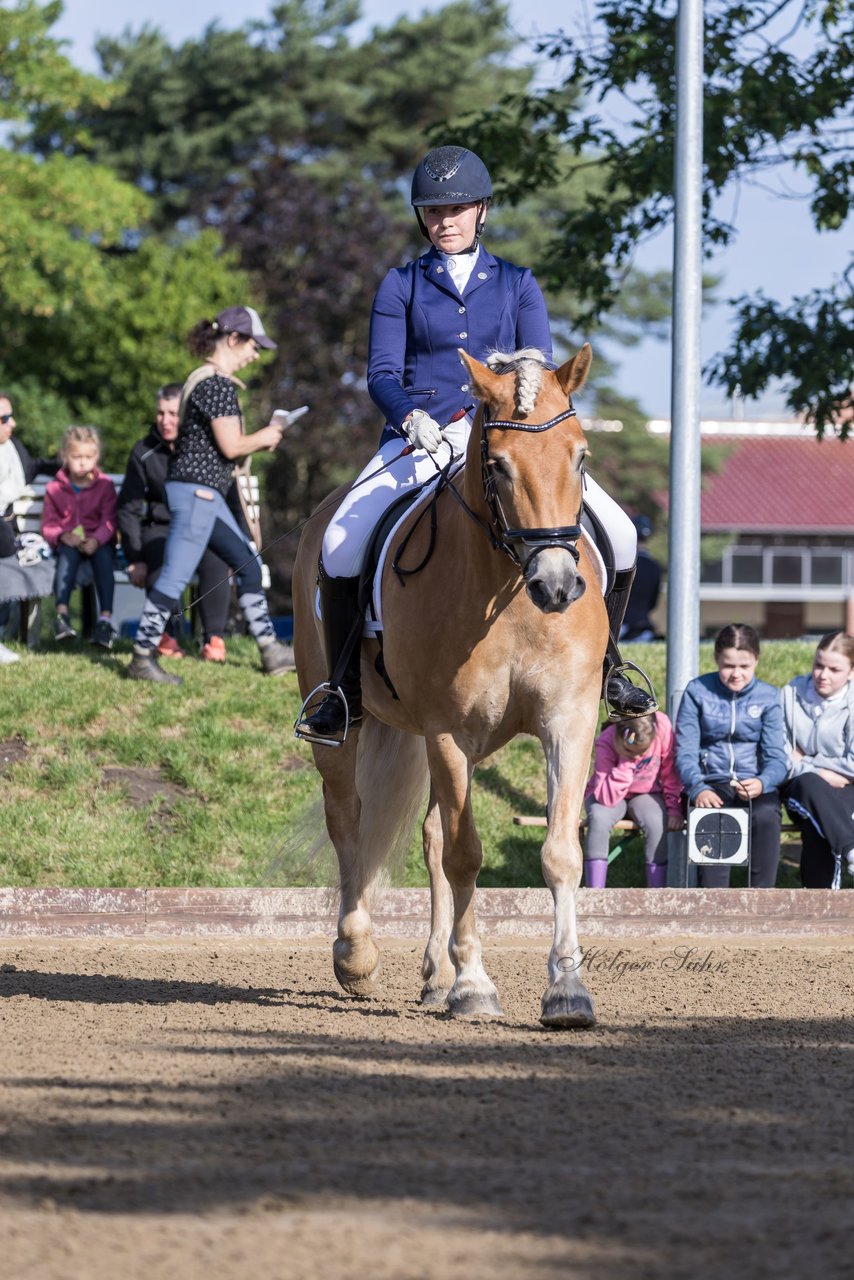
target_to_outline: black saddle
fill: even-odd
[[[398,495],[384,512],[374,529],[360,576],[359,593],[359,604],[363,615],[377,621],[373,605],[373,584],[384,544],[394,526],[421,497],[425,489],[433,482],[433,478]]]

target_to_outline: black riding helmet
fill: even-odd
[[[490,175],[482,160],[468,149],[457,146],[443,146],[430,151],[418,165],[412,178],[411,199],[423,236],[430,238],[420,213],[420,207],[479,203],[480,207],[474,241],[468,251],[475,250],[483,230],[486,211],[492,198],[493,190]]]

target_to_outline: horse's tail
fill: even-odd
[[[417,819],[421,816],[429,782],[424,740],[382,724],[372,716],[367,716],[360,730],[357,758],[356,784],[361,803],[361,820],[354,869],[375,888],[400,881]],[[339,877],[337,860],[325,826],[322,797],[317,796],[306,803],[290,821],[287,831],[272,845],[258,882],[265,884],[337,886]]]
[[[361,813],[356,863],[360,880],[371,883],[373,889],[401,878],[416,822],[423,813],[428,791],[429,775],[424,738],[393,728],[367,715],[360,731],[356,770],[356,788],[360,799]]]

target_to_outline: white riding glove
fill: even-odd
[[[401,424],[401,429],[411,444],[432,454],[438,450],[444,439],[440,425],[424,410],[417,409]]]

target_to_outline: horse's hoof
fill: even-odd
[[[547,990],[542,999],[540,1022],[545,1028],[558,1030],[586,1028],[594,1025],[596,1020],[592,1000],[585,989],[569,991],[557,983]]]
[[[379,953],[374,947],[374,955],[375,963],[373,969],[366,974],[353,971],[352,963],[348,964],[343,958],[339,959],[336,953],[339,945],[337,942],[333,947],[333,966],[335,977],[340,986],[350,995],[364,998],[373,995],[381,972],[381,962]]]
[[[455,994],[453,988],[447,997],[447,1005],[449,1013],[456,1018],[503,1018],[503,1012],[497,994],[493,992],[470,992]]]
[[[381,968],[379,963],[370,975],[363,977],[350,976],[334,962],[334,972],[337,981],[344,991],[353,996],[365,998],[372,996],[375,991]]]
[[[430,1008],[443,1007],[446,1005],[449,992],[449,988],[430,988],[426,986],[422,989],[420,1000],[420,1005],[424,1008]]]

